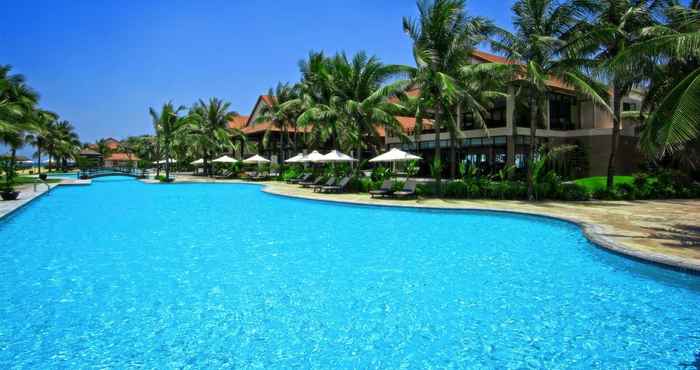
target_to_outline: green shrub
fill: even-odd
[[[616,184],[615,188],[616,198],[620,199],[629,200],[635,200],[637,193],[637,188],[633,184],[623,183],[619,183],[621,184]]]
[[[599,188],[594,190],[593,194],[593,198],[597,199],[598,200],[617,200],[617,195],[614,191],[610,191],[605,188]]]
[[[566,183],[560,185],[558,191],[557,199],[568,201],[585,201],[590,199],[590,194],[586,188],[586,187],[579,185],[575,183]]]
[[[390,178],[392,175],[391,170],[386,168],[382,166],[378,166],[372,170],[371,176],[371,180],[377,182],[381,182],[385,180]]]
[[[281,179],[284,181],[288,181],[300,177],[303,172],[303,168],[300,166],[294,166],[287,168],[282,174]]]
[[[416,193],[418,196],[425,197],[430,197],[435,195],[436,193],[435,184],[433,183],[424,184],[426,183],[419,183],[416,187]]]
[[[469,198],[469,186],[463,181],[452,181],[447,184],[444,189],[444,196],[451,198]]]

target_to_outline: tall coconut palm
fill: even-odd
[[[658,72],[651,75],[650,87],[644,102],[646,109],[652,112],[644,122],[640,143],[643,150],[649,154],[661,157],[668,153],[676,153],[687,148],[698,140],[700,135],[700,1],[692,0],[687,7],[676,2],[665,10],[666,20],[664,24],[655,25],[645,28],[642,32],[644,39],[620,52],[610,66],[613,70],[628,73],[636,69],[651,57],[661,61],[658,65]]]
[[[37,159],[37,170],[40,175],[41,173],[41,156],[47,148],[50,139],[52,135],[52,124],[58,119],[58,115],[52,112],[44,110],[37,110],[33,112],[33,116],[31,120],[32,124],[30,132],[31,132],[27,137],[27,141],[36,148],[35,155]]]
[[[400,124],[392,113],[395,109],[394,104],[389,102],[389,98],[403,92],[409,85],[408,81],[387,82],[405,72],[405,68],[394,65],[385,65],[375,56],[370,57],[364,52],[359,52],[350,59],[343,53],[338,54],[331,60],[329,68],[329,81],[335,98],[338,102],[338,119],[340,123],[339,141],[345,144],[343,150],[355,149],[357,160],[362,161],[362,153],[366,148],[375,153],[383,144],[378,130],[382,129],[399,135],[403,134]]]
[[[609,105],[612,109],[613,117],[613,126],[607,174],[607,189],[612,190],[616,168],[616,159],[623,116],[622,107],[624,97],[629,94],[633,87],[643,81],[650,72],[645,66],[653,66],[652,62],[648,59],[646,63],[640,63],[633,69],[620,69],[610,68],[610,63],[628,48],[643,39],[642,29],[652,26],[655,22],[654,15],[666,2],[665,0],[603,0],[589,3],[579,8],[590,11],[592,17],[577,32],[579,36],[574,37],[570,40],[571,50],[582,63],[588,67],[592,67],[609,82],[610,98]]]
[[[164,104],[159,112],[153,108],[149,108],[149,113],[153,119],[156,126],[156,133],[161,143],[162,154],[165,160],[165,178],[169,180],[170,178],[171,153],[172,145],[176,133],[185,123],[185,118],[180,116],[180,113],[186,108],[182,106],[175,107],[171,102],[169,102]]]
[[[32,120],[35,116],[36,105],[38,101],[38,94],[35,92],[26,84],[24,76],[19,74],[10,74],[11,66],[0,66],[0,144],[5,144],[10,148],[11,154],[11,160],[14,165],[16,158],[16,151],[25,144],[28,131],[32,128]]]
[[[307,60],[299,62],[302,78],[300,84],[300,96],[293,101],[285,104],[293,104],[301,112],[297,118],[298,126],[308,131],[310,138],[306,140],[311,142],[320,147],[330,140],[334,149],[339,149],[339,138],[338,121],[340,112],[339,101],[335,96],[330,81],[330,59],[321,52],[311,52]]]
[[[518,75],[517,82],[529,109],[530,142],[527,175],[528,173],[528,198],[534,200],[534,184],[532,162],[536,157],[537,149],[536,131],[544,122],[545,106],[547,100],[548,84],[551,79],[559,79],[573,88],[581,95],[591,100],[595,104],[610,110],[604,97],[604,89],[586,74],[582,73],[579,66],[565,55],[568,38],[575,34],[583,9],[577,4],[571,2],[562,4],[555,0],[519,0],[513,5],[515,34],[503,29],[498,29],[491,46],[494,50],[503,54],[508,58],[514,71]],[[514,134],[518,132],[514,123]]]
[[[230,103],[217,98],[212,98],[207,102],[200,100],[191,108],[186,120],[184,124],[178,129],[178,135],[185,135],[191,140],[198,142],[201,149],[201,153],[204,163],[205,174],[210,176],[211,172],[210,163],[212,156],[225,150],[235,150],[235,145],[231,139],[228,124],[238,113],[230,111]]]
[[[296,105],[290,103],[294,102],[299,96],[299,90],[293,85],[280,83],[273,89],[269,89],[268,94],[268,104],[263,105],[257,118],[256,123],[271,122],[266,131],[263,140],[263,146],[268,147],[271,132],[276,129],[280,131],[280,141],[278,145],[280,163],[284,163],[290,139],[289,130],[291,125],[296,134],[296,128],[293,126],[298,115]],[[296,137],[293,141],[294,152],[297,149]]]
[[[57,122],[53,128],[53,136],[51,141],[53,145],[52,154],[56,161],[57,165],[61,167],[61,169],[65,170],[68,158],[73,158],[79,149],[80,144],[79,137],[71,123],[65,120]]]
[[[403,26],[413,43],[413,51],[416,67],[409,71],[414,86],[420,89],[416,114],[417,131],[421,130],[423,117],[431,112],[434,117],[433,127],[435,132],[434,149],[434,161],[441,161],[441,132],[444,125],[449,125],[450,120],[445,118],[459,100],[461,92],[457,74],[459,69],[468,62],[473,44],[471,39],[472,35],[468,31],[469,23],[473,20],[465,14],[464,0],[422,0],[418,2],[419,18],[415,20],[408,18],[403,18]],[[442,170],[434,171],[438,194],[441,195],[441,186]]]

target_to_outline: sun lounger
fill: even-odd
[[[333,192],[337,193],[344,192],[346,189],[351,179],[351,177],[344,177],[339,181],[337,185],[325,186],[324,186],[319,190],[322,192]]]
[[[288,180],[287,183],[291,184],[295,184],[308,181],[311,177],[313,175],[309,174],[302,174],[301,176],[295,179]]]
[[[394,182],[391,180],[385,180],[382,184],[379,190],[373,190],[369,192],[372,198],[379,196],[383,197],[390,196],[393,192],[393,188]]]
[[[336,182],[336,177],[331,177],[325,184],[321,185],[322,184],[315,185],[313,189],[315,191],[313,192],[322,191],[320,190],[324,187],[333,186]]]
[[[402,190],[394,192],[390,195],[397,198],[401,198],[416,197],[416,189],[417,183],[413,180],[407,180]]]
[[[297,183],[303,188],[313,187],[317,185],[321,184],[323,178],[321,177],[319,177],[312,181],[306,180],[308,181],[304,181]]]

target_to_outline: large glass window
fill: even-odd
[[[572,113],[573,107],[576,103],[575,97],[567,95],[553,93],[549,95],[549,103],[550,129],[555,130],[571,130],[575,129],[572,119]]]

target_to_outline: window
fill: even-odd
[[[637,111],[638,109],[638,104],[635,102],[623,102],[623,111],[626,112],[633,111]]]
[[[555,130],[568,130],[575,129],[572,120],[572,108],[575,104],[575,98],[571,96],[560,94],[549,94],[549,107],[550,129]]]
[[[474,116],[472,112],[467,112],[462,115],[461,130],[468,130],[473,129],[475,128],[474,121]]]

